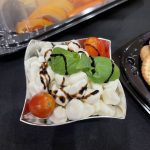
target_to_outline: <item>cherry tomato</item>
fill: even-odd
[[[28,101],[27,99],[25,104],[23,113],[24,115],[30,112],[29,107],[29,99]]]
[[[105,46],[103,41],[95,37],[91,37],[87,39],[86,39],[84,43],[84,47],[86,51],[87,51],[90,56],[100,56],[107,57],[108,55],[106,51]]]
[[[51,115],[56,105],[55,102],[54,98],[49,94],[44,92],[42,92],[38,94],[34,96],[33,96],[29,103],[29,109],[32,114],[37,117],[42,118],[46,118]]]

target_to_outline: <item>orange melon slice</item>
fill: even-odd
[[[44,26],[48,26],[53,25],[53,24],[54,23],[47,20],[43,19],[39,18],[41,19],[31,19],[33,20],[30,19],[24,20],[20,22],[17,23],[16,28],[16,32],[19,33],[32,32],[36,30],[36,29],[40,29],[44,27]]]
[[[47,5],[49,6],[43,6],[39,7],[34,11],[33,12],[29,17],[29,19],[42,18],[44,16],[48,15],[53,17],[56,18],[56,19],[61,21],[62,20],[66,19],[67,18],[67,14],[64,10],[59,7],[55,7],[51,6]]]
[[[89,8],[94,6],[99,5],[104,3],[104,0],[95,0],[91,1],[87,3],[85,3],[85,4],[80,6],[80,7],[75,8],[75,9],[67,15],[70,17],[72,17],[76,15]]]

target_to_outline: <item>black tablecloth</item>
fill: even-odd
[[[25,80],[23,60],[24,58],[24,53],[21,53],[3,58],[0,61],[0,150],[58,150],[62,149],[67,150],[98,150],[102,149],[107,150],[150,150],[150,119],[148,115],[134,99],[126,91],[127,105],[127,115],[125,120],[109,119],[96,119],[83,121],[59,127],[35,127],[19,122],[19,119],[24,102],[25,92]],[[74,27],[48,40],[55,41],[92,36],[97,36],[107,38],[112,40],[112,52],[114,52],[128,41],[140,34],[150,30],[150,0],[130,0],[129,2],[121,5],[92,19]]]

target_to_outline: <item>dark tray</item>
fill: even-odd
[[[82,13],[76,16],[61,22],[52,26],[47,27],[42,29],[35,32],[20,34],[15,33],[8,29],[8,27],[5,29],[2,28],[1,23],[0,26],[0,55],[4,55],[14,53],[21,50],[25,48],[30,40],[34,38],[34,39],[43,40],[48,38],[67,29],[93,17],[110,9],[128,0],[110,0],[110,2],[109,2],[103,6],[99,6],[92,8],[87,12],[89,13]],[[3,8],[2,16],[6,16],[9,18],[14,21],[13,16],[16,16],[15,13],[18,14],[21,8],[18,5],[17,0],[14,0],[13,5],[13,7],[11,6],[12,4],[10,3],[6,3],[8,4],[4,6],[7,8]],[[14,5],[15,1],[16,3],[16,5]],[[9,12],[7,11],[8,9],[9,11]],[[12,14],[12,16],[9,15]]]
[[[121,81],[125,87],[128,91],[143,108],[150,114],[150,88],[147,84],[143,79],[141,73],[141,62],[142,64],[140,57],[140,50],[144,45],[149,44],[150,36],[150,32],[148,32],[139,36],[133,40],[129,42],[118,50],[117,52],[113,54],[113,58],[120,68],[121,72]]]

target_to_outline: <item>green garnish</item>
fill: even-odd
[[[66,50],[62,48],[54,48],[49,61],[49,64],[54,72],[58,73],[62,75],[69,75],[82,71],[86,73],[90,80],[96,83],[102,83],[115,80],[119,78],[120,74],[119,68],[108,58],[104,57],[97,57],[93,58],[87,57],[84,53],[79,56],[79,54],[75,52],[71,52]]]
[[[82,52],[81,57],[79,61],[76,65],[76,69],[77,69],[84,72],[89,70],[91,67],[91,60],[88,58],[90,57],[88,57],[83,53]]]
[[[76,65],[80,60],[80,55],[79,57],[78,53],[74,52],[72,52],[65,50],[62,48],[54,48],[52,54],[51,58],[49,62],[49,64],[52,68],[53,71],[62,75],[66,75],[64,74],[69,75],[75,73],[79,71],[80,70],[76,69]]]
[[[114,71],[112,75],[109,80],[109,81],[113,81],[117,79],[119,79],[120,75],[120,71],[117,65],[115,63],[114,65]]]
[[[104,57],[96,57],[95,59],[94,57],[95,65],[95,72],[92,71],[92,67],[89,71],[86,72],[89,77],[93,82],[100,83],[104,83],[105,81],[109,76],[112,69],[112,67],[110,59],[108,59]]]

